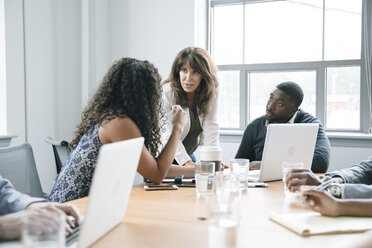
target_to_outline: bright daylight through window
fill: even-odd
[[[294,81],[301,85],[305,94],[304,102],[301,107],[306,111],[318,117],[323,123],[327,130],[348,131],[361,131],[361,75],[361,67],[363,62],[361,57],[362,37],[362,0],[299,0],[277,1],[244,1],[232,4],[227,1],[217,0],[211,0],[210,50],[215,62],[219,66],[220,91],[219,118],[222,129],[230,129],[243,130],[251,120],[265,114],[265,105],[270,93],[278,83],[285,81]]]

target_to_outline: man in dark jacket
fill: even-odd
[[[302,102],[304,94],[300,86],[293,82],[284,82],[277,85],[275,90],[270,94],[266,109],[266,115],[260,117],[252,121],[246,128],[239,148],[235,158],[246,158],[253,162],[250,163],[250,169],[259,169],[260,167],[266,134],[268,124],[275,123],[319,123],[319,128],[314,153],[311,169],[314,172],[318,173],[327,171],[329,163],[330,149],[330,144],[323,127],[319,119],[306,112],[299,108]]]

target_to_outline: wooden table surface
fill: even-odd
[[[199,220],[198,216],[205,215],[205,198],[196,198],[195,188],[182,188],[178,190],[160,191],[145,191],[142,185],[133,187],[126,215],[122,223],[117,226],[107,234],[96,242],[92,247],[185,247],[189,248],[208,247],[208,226],[207,221]],[[351,248],[353,243],[362,239],[362,233],[352,234],[322,235],[303,237],[271,221],[268,216],[271,212],[290,213],[309,211],[297,199],[284,199],[283,186],[281,181],[269,183],[269,188],[250,188],[240,196],[240,221],[238,231],[238,247],[294,247],[298,248],[309,247],[339,247],[349,243]],[[87,198],[72,201],[84,214],[87,203]]]

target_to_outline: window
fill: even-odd
[[[211,54],[219,69],[220,89],[219,116],[221,128],[243,130],[251,120],[265,114],[265,106],[270,93],[281,81],[293,81],[297,83],[303,88],[305,95],[301,108],[319,118],[328,130],[337,131],[365,131],[361,124],[361,120],[370,117],[361,112],[361,105],[366,103],[368,99],[363,99],[361,80],[361,68],[364,62],[361,57],[362,39],[362,0],[299,0],[277,1],[244,0],[240,1],[212,0],[210,7],[210,48]]]

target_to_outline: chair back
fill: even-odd
[[[44,141],[52,146],[53,151],[55,160],[57,175],[58,175],[63,165],[66,161],[70,153],[70,149],[68,147],[68,142],[64,140],[58,141],[53,140],[51,137],[46,137],[45,136]]]
[[[10,181],[14,185],[15,189],[25,194],[35,197],[44,197],[45,195],[42,190],[39,176],[37,170],[34,157],[33,151],[31,145],[27,143],[17,146],[13,146],[0,149],[0,175]]]

